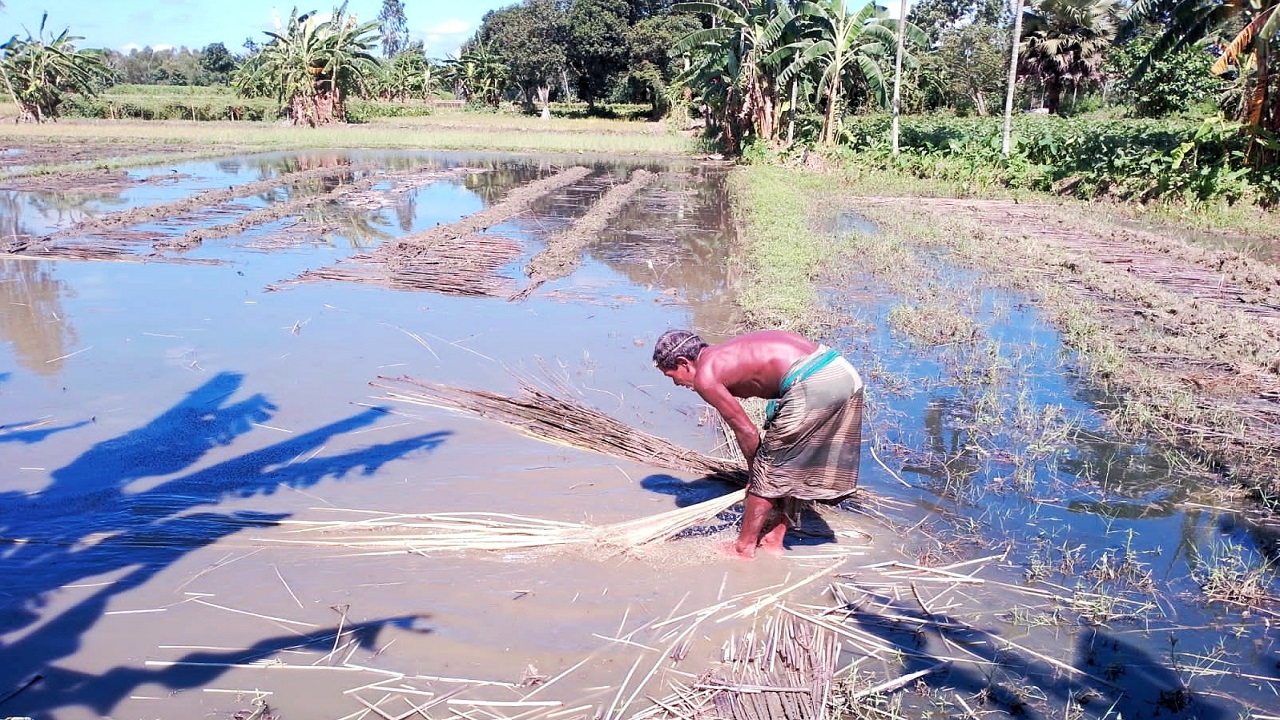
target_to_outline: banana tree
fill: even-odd
[[[452,85],[455,94],[465,97],[468,102],[484,103],[497,108],[505,91],[509,73],[506,67],[489,49],[484,43],[476,42],[465,48],[459,57],[446,60],[442,74],[442,80]]]
[[[371,52],[379,37],[378,22],[359,23],[347,16],[345,3],[334,11],[329,21],[317,22],[314,13],[298,14],[295,7],[283,33],[266,32],[273,39],[242,66],[233,83],[240,93],[247,96],[272,94],[287,108],[294,124],[315,126],[345,121],[345,101],[353,93],[362,94],[379,72],[379,63]]]
[[[1127,13],[1121,34],[1158,18],[1165,28],[1132,75],[1140,78],[1155,61],[1188,46],[1206,42],[1217,52],[1217,59],[1209,71],[1215,75],[1236,77],[1244,92],[1239,118],[1244,121],[1251,136],[1250,153],[1256,161],[1269,162],[1280,149],[1277,138],[1280,133],[1280,98],[1275,91],[1271,56],[1275,53],[1280,27],[1280,0],[1172,0],[1137,0]],[[1265,151],[1258,154],[1259,144]]]
[[[797,21],[807,28],[804,37],[798,42],[799,50],[783,71],[781,77],[785,82],[795,74],[817,69],[819,94],[826,102],[823,125],[820,137],[822,143],[829,145],[836,141],[839,115],[844,106],[848,90],[856,80],[861,79],[872,97],[883,107],[887,101],[886,82],[879,62],[897,42],[897,21],[888,18],[883,7],[868,2],[851,14],[845,0],[827,0],[823,2],[803,2],[799,5]],[[903,23],[904,39],[915,46],[927,46],[927,35],[912,23]],[[916,64],[911,54],[904,54],[904,63],[910,67]]]
[[[44,38],[47,12],[42,18],[38,33],[34,37],[28,32],[26,39],[13,36],[0,47],[0,74],[6,91],[19,112],[19,120],[32,120],[40,122],[57,116],[58,108],[67,93],[79,92],[89,96],[96,95],[98,84],[109,80],[111,73],[99,55],[75,49],[74,42],[84,38],[68,35],[68,29],[46,42]]]
[[[710,2],[688,2],[675,4],[671,10],[704,14],[712,17],[713,27],[692,31],[677,42],[674,53],[689,55],[689,67],[675,79],[702,100],[718,126],[728,151],[737,153],[745,139],[752,135],[769,144],[777,139],[779,113],[778,91],[780,87],[776,52],[783,44],[786,30],[794,18],[790,3],[773,0],[721,0],[722,4]]]

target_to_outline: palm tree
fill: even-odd
[[[1024,16],[1025,30],[1019,44],[1019,63],[1023,73],[1037,77],[1045,90],[1045,106],[1051,114],[1059,113],[1062,90],[1068,86],[1077,89],[1099,81],[1106,51],[1115,37],[1118,24],[1118,9],[1116,0],[1031,0]]]
[[[66,93],[78,92],[91,96],[96,95],[96,85],[109,79],[111,74],[100,55],[75,49],[74,42],[83,38],[69,35],[67,30],[46,42],[43,37],[48,15],[44,13],[38,33],[21,39],[14,35],[0,47],[0,71],[7,93],[19,111],[19,120],[34,120],[42,123],[46,118],[55,117]]]
[[[242,66],[233,83],[242,96],[273,94],[288,109],[294,124],[316,126],[345,120],[345,100],[351,93],[364,93],[369,82],[377,76],[379,65],[371,50],[379,37],[377,21],[357,24],[354,18],[346,17],[346,3],[334,10],[331,19],[317,23],[313,13],[298,15],[295,7],[282,34],[266,32],[273,39]]]
[[[784,81],[812,66],[820,70],[818,84],[820,94],[825,97],[826,106],[820,140],[827,145],[835,142],[838,116],[845,103],[846,91],[854,80],[860,78],[880,105],[884,106],[887,97],[885,81],[878,60],[886,56],[889,48],[895,46],[897,40],[896,21],[889,19],[883,8],[868,2],[855,13],[849,13],[845,0],[825,0],[821,2],[804,2],[799,5],[798,20],[809,28],[800,42],[801,49],[781,74]],[[904,40],[923,46],[927,45],[927,35],[912,23],[903,23]],[[914,59],[904,55],[904,60],[910,67],[915,64]]]
[[[721,0],[723,4],[708,2],[690,2],[673,5],[672,10],[707,14],[712,18],[713,27],[696,30],[683,37],[675,46],[675,53],[690,55],[689,67],[676,80],[699,96],[708,109],[729,152],[737,152],[748,135],[770,143],[776,139],[778,126],[778,56],[774,53],[781,47],[785,32],[795,16],[789,3],[776,0]]]

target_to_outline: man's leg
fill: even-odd
[[[784,540],[787,530],[794,526],[794,518],[799,503],[793,498],[785,497],[775,500],[774,505],[775,516],[771,519],[774,524],[762,536],[759,543],[759,549],[772,554],[782,554],[784,550]]]
[[[753,559],[760,541],[761,532],[770,512],[774,510],[775,503],[773,499],[762,497],[749,492],[746,497],[742,525],[738,538],[734,546],[734,552],[740,557],[747,559]]]

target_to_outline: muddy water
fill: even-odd
[[[347,519],[334,508],[404,512],[495,511],[566,521],[605,522],[651,515],[731,489],[534,441],[494,424],[429,408],[389,406],[367,384],[380,375],[399,375],[506,392],[516,389],[509,368],[560,367],[610,414],[700,450],[713,451],[720,439],[699,422],[698,405],[651,369],[651,340],[670,326],[731,326],[721,168],[644,164],[664,174],[599,243],[572,277],[548,284],[522,304],[338,283],[307,283],[268,293],[267,286],[334,262],[371,243],[457,220],[521,184],[580,158],[517,159],[492,156],[352,154],[336,161],[476,168],[479,172],[424,186],[369,214],[356,232],[339,225],[267,251],[254,246],[257,238],[289,231],[290,219],[200,247],[181,257],[215,264],[1,261],[0,489],[3,655],[0,694],[40,675],[0,711],[37,717],[224,717],[253,707],[254,690],[287,717],[341,717],[364,709],[351,690],[398,672],[496,683],[469,695],[509,701],[529,691],[508,688],[526,676],[552,677],[592,657],[544,698],[606,705],[616,697],[621,675],[646,651],[616,639],[660,618],[813,571],[815,561],[796,559],[737,565],[719,558],[710,537],[670,544],[638,559],[603,558],[588,552],[355,556],[353,551],[280,546],[277,519]],[[40,236],[95,215],[172,200],[207,189],[258,180],[306,164],[293,155],[271,155],[175,165],[172,182],[106,196],[7,196],[5,226]],[[596,163],[589,179],[543,199],[524,215],[489,231],[522,241],[529,252],[507,270],[514,279],[545,236],[570,221],[638,162]],[[689,658],[694,673],[718,650],[710,640]],[[157,222],[141,228],[150,233],[182,233],[188,228]],[[242,203],[247,208],[287,197],[282,193]],[[274,658],[284,669],[242,667]],[[332,633],[345,627],[341,651],[334,653]]]
[[[407,701],[463,690],[446,708],[513,716],[531,707],[464,705],[527,699],[537,677],[554,680],[532,697],[585,717],[665,692],[672,678],[687,682],[720,660],[722,643],[751,627],[751,619],[699,625],[680,664],[650,673],[676,641],[661,624],[739,595],[766,592],[835,565],[856,579],[862,567],[891,560],[919,562],[945,544],[962,557],[998,554],[1006,541],[1021,549],[994,564],[991,577],[1017,585],[1035,561],[1062,566],[1053,549],[1086,546],[1088,559],[1117,546],[1157,571],[1167,613],[1107,630],[1005,623],[1022,596],[995,590],[974,616],[926,592],[942,608],[1097,675],[1133,664],[1131,696],[1043,673],[1036,683],[1056,716],[1086,687],[1100,699],[1084,711],[1095,718],[1123,699],[1126,716],[1223,717],[1238,706],[1205,694],[1172,713],[1192,658],[1170,668],[1167,630],[1178,625],[1209,629],[1178,636],[1197,658],[1227,637],[1232,665],[1256,676],[1272,673],[1273,638],[1254,620],[1239,635],[1226,632],[1241,616],[1196,604],[1187,567],[1219,538],[1248,536],[1228,513],[1183,509],[1194,479],[1171,472],[1146,450],[1110,444],[1050,332],[1015,298],[985,293],[976,300],[1036,405],[1060,405],[1085,419],[1062,453],[1035,465],[1022,495],[1008,491],[1010,466],[986,463],[969,436],[977,400],[950,379],[960,359],[912,348],[887,332],[885,290],[862,280],[831,296],[851,322],[828,338],[856,357],[879,397],[867,430],[908,488],[868,454],[862,481],[875,494],[900,499],[901,534],[846,510],[823,514],[826,538],[800,538],[786,557],[734,564],[716,554],[723,534],[675,540],[635,558],[606,557],[588,550],[367,555],[352,549],[286,545],[292,520],[352,519],[354,511],[410,512],[493,511],[566,521],[608,522],[651,515],[730,490],[723,486],[532,440],[484,420],[385,401],[367,384],[382,374],[514,392],[512,368],[556,367],[612,416],[695,449],[712,452],[720,443],[690,393],[672,387],[648,362],[652,339],[669,327],[696,327],[714,342],[736,323],[722,167],[627,160],[591,162],[593,173],[488,232],[520,241],[526,253],[503,271],[514,280],[543,243],[637,166],[662,173],[589,248],[576,271],[519,303],[335,282],[274,285],[387,240],[457,220],[501,199],[507,190],[585,160],[457,154],[264,154],[134,172],[137,188],[103,196],[50,197],[14,192],[0,208],[5,231],[44,235],[93,216],[318,166],[375,163],[391,169],[430,166],[477,169],[402,193],[351,223],[349,212],[283,220],[158,259],[200,260],[208,264],[0,261],[0,469],[0,643],[0,695],[22,686],[0,713],[58,718],[231,717],[263,700],[283,717],[352,718],[390,693],[365,687],[402,673],[405,692],[379,706],[393,717],[412,710]],[[959,668],[935,679],[971,699],[991,683],[992,711],[1045,706],[1008,699],[1020,681],[1002,653],[990,675]],[[1266,708],[1265,682],[1215,678],[1195,682]],[[241,200],[242,211],[290,198],[283,191]],[[141,228],[151,234],[182,234],[188,226],[157,221]],[[816,585],[795,591],[797,602],[827,603]],[[910,379],[905,391],[874,371],[886,366]]]

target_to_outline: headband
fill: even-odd
[[[674,356],[678,349],[691,340],[697,337],[697,335],[692,333],[666,352],[664,356],[669,359]]]

